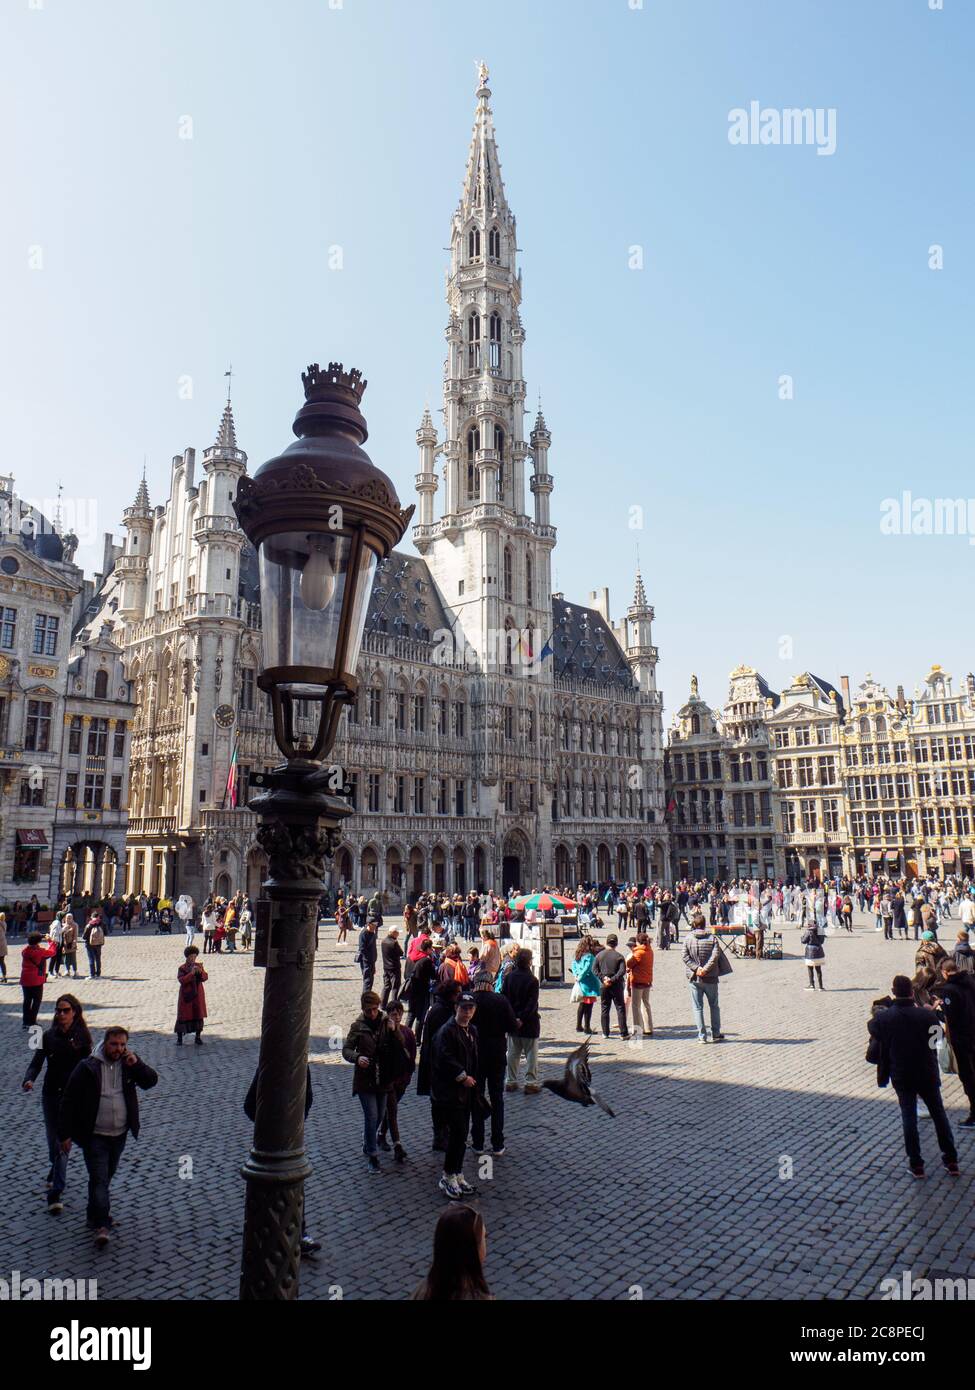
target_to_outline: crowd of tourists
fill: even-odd
[[[799,927],[807,991],[823,990],[827,938],[852,929],[853,910],[872,916],[878,937],[917,939],[913,976],[899,974],[870,1011],[868,1060],[877,1066],[878,1085],[891,1084],[898,1096],[910,1173],[925,1175],[917,1118],[918,1101],[932,1121],[946,1172],[958,1174],[958,1154],[940,1090],[942,1074],[957,1075],[970,1107],[960,1127],[975,1128],[975,886],[967,880],[915,880],[788,885],[752,880],[651,885],[581,885],[562,894],[567,905],[538,915],[569,911],[580,933],[569,965],[577,1034],[592,1036],[597,1002],[600,1033],[627,1042],[653,1039],[654,952],[678,947],[699,1042],[723,1043],[719,985],[734,968],[722,940],[722,927],[755,937],[779,923]],[[505,1097],[541,1095],[537,1054],[542,1027],[534,952],[511,935],[513,922],[525,917],[498,893],[420,894],[388,927],[382,894],[338,894],[321,906],[333,910],[340,945],[354,932],[355,960],[361,974],[360,1007],[344,1038],[341,1055],[352,1067],[352,1093],[361,1108],[366,1172],[380,1174],[384,1152],[403,1165],[409,1140],[401,1125],[401,1105],[410,1087],[430,1104],[430,1148],[443,1158],[438,1187],[451,1204],[437,1228],[433,1267],[415,1297],[437,1299],[452,1282],[468,1297],[490,1297],[483,1275],[485,1231],[479,1214],[465,1202],[477,1189],[465,1171],[467,1152],[500,1160],[507,1151]],[[61,1212],[71,1145],[81,1148],[88,1173],[87,1223],[100,1247],[108,1243],[112,1228],[110,1185],[129,1135],[139,1134],[139,1093],[157,1084],[157,1073],[129,1048],[127,1029],[113,1025],[95,1046],[78,997],[67,992],[56,997],[53,1021],[32,1050],[22,1089],[31,1091],[43,1071],[42,1108],[48,1151],[47,1203],[52,1214]],[[212,894],[198,909],[185,895],[154,912],[170,909],[187,931],[182,960],[175,969],[175,1045],[203,1044],[208,976],[194,937],[202,932],[204,956],[251,948],[254,908],[243,891],[226,899]],[[89,980],[99,980],[106,936],[119,921],[98,901],[80,916],[62,904],[45,931],[32,930],[20,954],[24,1029],[34,1028],[48,978],[79,978],[78,947],[85,947]],[[9,930],[0,912],[0,965],[5,983]],[[313,1253],[320,1245],[304,1230],[301,1252]]]

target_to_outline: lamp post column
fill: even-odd
[[[310,764],[290,764],[267,774],[268,791],[250,802],[262,819],[256,837],[270,859],[264,890],[270,911],[260,914],[254,964],[266,964],[253,1148],[241,1171],[247,1183],[240,1293],[241,1300],[293,1300],[298,1294],[304,1182],[311,1171],[304,1148],[307,1060],[319,902],[326,860],[334,848],[336,827],[351,808],[309,785]]]

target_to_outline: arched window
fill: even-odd
[[[859,730],[861,734],[870,734],[870,726],[869,721],[865,716],[859,720]]]
[[[691,730],[692,734],[698,734],[701,732],[700,725],[700,719],[699,715],[695,714],[691,716]]]
[[[887,729],[886,719],[882,716],[877,716],[875,719],[875,731],[878,733],[885,733]]]
[[[108,673],[104,670],[100,670],[95,674],[94,687],[94,698],[107,698],[108,692]]]
[[[468,319],[468,368],[473,370],[480,369],[480,342],[481,334],[479,313],[473,312]]]
[[[512,557],[510,547],[505,547],[503,555],[503,596],[505,601],[511,602],[513,598],[513,580]]]
[[[468,236],[468,256],[471,261],[480,258],[481,252],[481,242],[480,231],[478,227],[472,226],[469,231]]]
[[[479,446],[479,432],[477,427],[472,427],[467,434],[467,499],[474,502],[477,498],[476,452]]]
[[[502,325],[500,313],[494,312],[489,316],[489,337],[490,349],[489,364],[492,369],[500,369],[501,363],[501,347]]]
[[[530,553],[526,555],[526,603],[530,606],[534,604],[533,592],[534,588],[533,577],[533,561]]]
[[[500,231],[496,226],[489,229],[488,238],[489,258],[496,261],[500,260],[501,252],[501,244]]]
[[[504,430],[499,426],[495,426],[494,437],[494,448],[498,458],[498,500],[503,500],[505,484],[505,437]]]

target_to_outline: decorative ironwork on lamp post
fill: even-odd
[[[333,746],[342,709],[358,690],[355,672],[376,567],[403,535],[414,508],[401,508],[393,485],[362,449],[368,430],[359,406],[366,383],[358,371],[332,362],[324,371],[315,363],[302,376],[306,398],[292,426],[298,440],[239,483],[234,508],[242,529],[258,551],[265,664],[256,683],[270,696],[276,741],[285,761],[262,779],[265,790],[248,803],[261,817],[256,837],[270,859],[255,946],[255,964],[266,967],[253,1146],[242,1172],[247,1184],[240,1294],[242,1300],[294,1299],[298,1292],[304,1181],[310,1171],[304,1148],[304,1107],[318,909],[327,858],[335,851],[340,821],[352,812],[346,800],[329,793],[339,783],[334,770],[321,766]],[[303,737],[299,704],[316,710],[313,733]]]

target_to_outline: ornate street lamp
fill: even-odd
[[[257,683],[271,698],[276,743],[286,761],[263,778],[264,791],[249,803],[261,818],[256,837],[270,858],[264,904],[259,904],[255,964],[266,966],[253,1148],[242,1172],[247,1182],[240,1295],[243,1300],[293,1299],[297,1297],[304,1182],[310,1171],[304,1151],[304,1104],[318,910],[327,857],[335,850],[340,820],[352,812],[347,802],[326,790],[335,783],[333,771],[320,766],[333,746],[342,706],[357,692],[356,666],[376,567],[402,536],[414,508],[401,509],[394,487],[363,450],[368,428],[358,406],[366,385],[359,372],[332,362],[324,372],[314,363],[302,376],[306,397],[293,425],[298,440],[239,483],[234,508],[243,531],[258,550],[265,664]],[[316,710],[315,731],[306,740],[299,731],[300,701]]]

